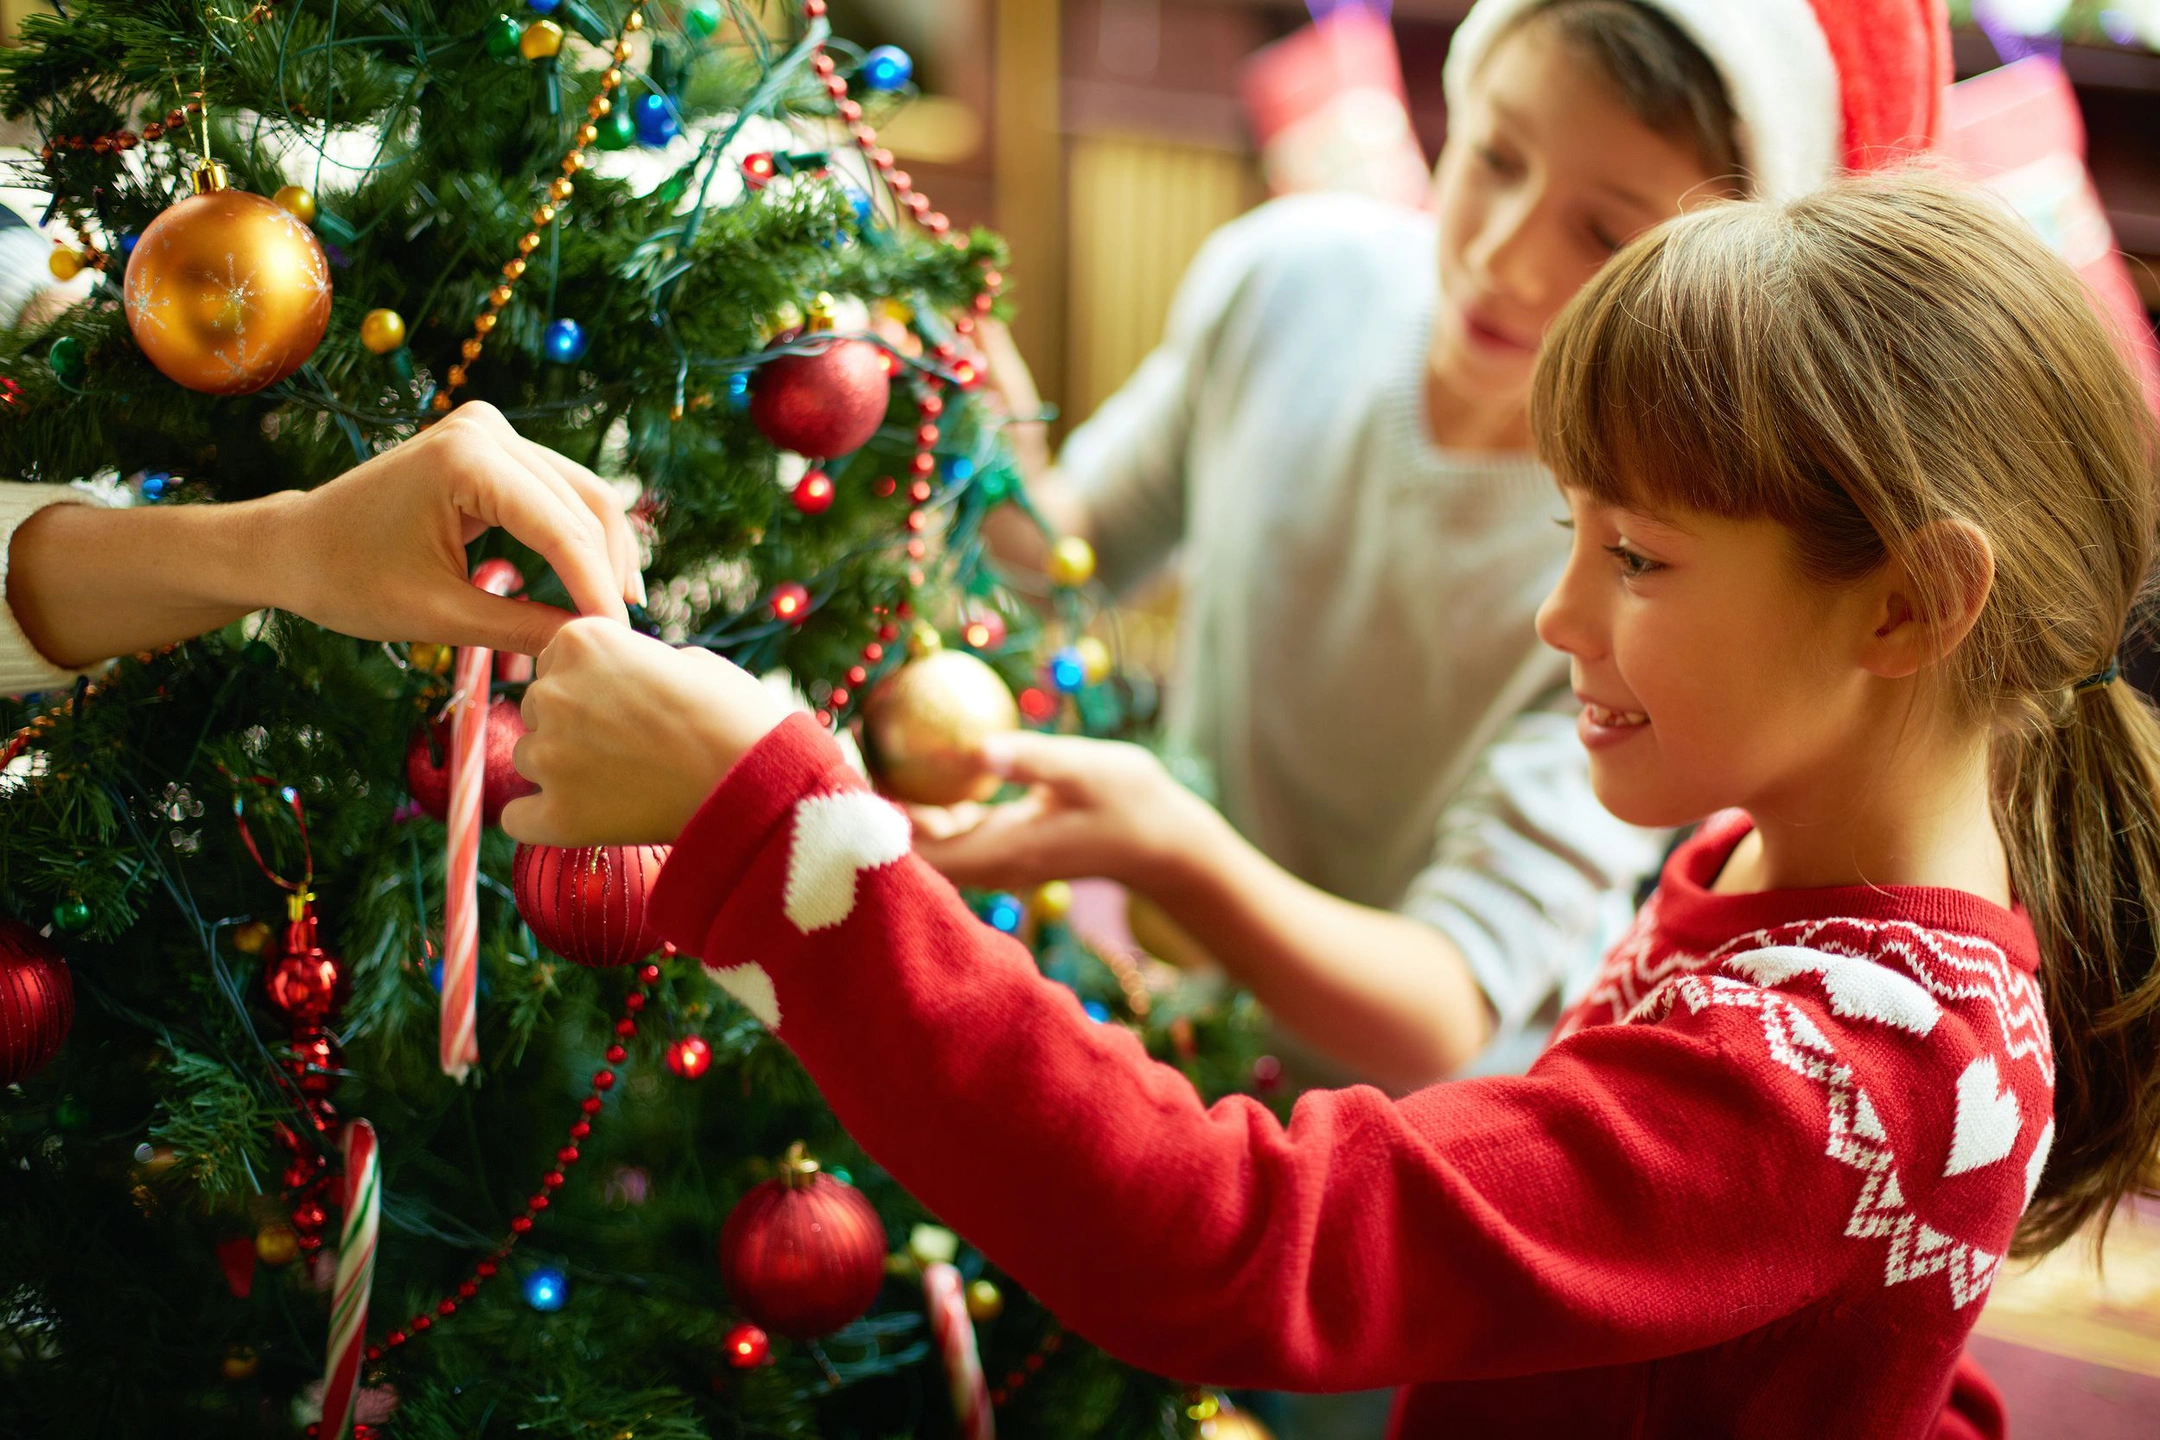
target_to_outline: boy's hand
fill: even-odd
[[[585,617],[564,624],[538,659],[537,678],[527,690],[521,713],[531,732],[518,742],[513,758],[520,773],[540,786],[540,793],[512,801],[503,811],[503,828],[520,841],[564,846],[671,843],[735,762],[787,716],[787,709],[756,678],[704,650],[674,648],[610,621]]]
[[[1016,890],[1054,879],[1106,877],[1143,889],[1197,847],[1197,836],[1216,816],[1202,801],[1178,784],[1152,754],[1134,745],[1072,737],[1020,733],[996,737],[983,747],[984,760],[1003,778],[1032,786],[1027,796],[1007,804],[912,807],[917,853],[958,884]]]

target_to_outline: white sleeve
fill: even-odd
[[[1439,928],[1460,950],[1497,1016],[1496,1045],[1522,1030],[1549,1002],[1581,989],[1633,916],[1636,887],[1658,869],[1671,832],[1638,828],[1616,819],[1596,800],[1571,710],[1560,695],[1514,718],[1484,751],[1475,770],[1440,818],[1434,861],[1414,879],[1399,910]]]
[[[1171,307],[1162,340],[1121,387],[1067,437],[1058,459],[1059,475],[1086,507],[1103,580],[1114,590],[1123,591],[1152,573],[1182,540],[1186,521],[1187,456],[1198,398],[1213,369],[1225,325],[1262,262],[1281,253],[1285,228],[1300,223],[1300,211],[1275,201],[1219,229],[1204,244],[1184,274]]]
[[[71,486],[0,481],[0,694],[17,695],[61,689],[71,686],[82,673],[94,673],[101,665],[82,672],[54,665],[34,648],[5,599],[9,553],[14,532],[28,517],[54,503],[95,503],[91,496]]]

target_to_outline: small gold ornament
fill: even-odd
[[[50,254],[48,260],[49,271],[55,279],[64,282],[72,280],[84,269],[84,258],[80,253],[63,247],[56,247]]]
[[[413,642],[409,648],[409,663],[416,669],[437,674],[447,673],[454,659],[454,647],[429,642]]]
[[[312,226],[316,220],[318,209],[316,198],[310,190],[298,185],[286,185],[278,190],[273,197],[274,202],[304,224]]]
[[[1053,547],[1047,567],[1048,576],[1055,585],[1072,588],[1086,584],[1094,575],[1096,568],[1096,556],[1089,542],[1078,536],[1065,536],[1057,541]]]
[[[1071,885],[1064,880],[1047,881],[1036,889],[1031,906],[1035,918],[1041,923],[1055,923],[1063,921],[1071,912],[1074,898]]]
[[[360,334],[363,345],[377,355],[390,354],[405,345],[407,330],[403,317],[393,309],[378,308],[368,312],[362,322]]]
[[[1002,1295],[994,1283],[986,1279],[978,1279],[967,1285],[965,1295],[966,1307],[971,1318],[979,1322],[994,1319],[1001,1313],[1004,1304]]]
[[[1083,672],[1086,682],[1091,685],[1100,683],[1110,675],[1112,668],[1112,658],[1108,646],[1100,639],[1092,635],[1083,637],[1076,642],[1074,647],[1082,663]]]
[[[1215,1413],[1198,1423],[1197,1432],[1202,1440],[1275,1440],[1272,1432],[1261,1422],[1248,1412],[1233,1408],[1225,1402],[1218,1404]]]
[[[538,61],[555,57],[560,53],[566,35],[561,25],[551,20],[540,19],[532,22],[524,29],[519,42],[520,53],[529,61]]]
[[[256,392],[295,372],[312,355],[327,328],[332,295],[328,263],[314,234],[292,214],[266,198],[230,189],[223,167],[211,161],[195,171],[196,194],[168,208],[143,231],[130,260],[125,281],[125,309],[131,332],[153,365],[178,384],[203,393],[233,395]]]
[[[289,1226],[282,1224],[266,1225],[257,1232],[254,1243],[257,1256],[264,1264],[274,1267],[281,1267],[292,1262],[299,1254],[298,1234]]]
[[[229,1346],[221,1363],[221,1370],[227,1380],[237,1382],[254,1377],[259,1367],[259,1356],[253,1348],[239,1344]]]
[[[261,955],[274,937],[270,925],[260,921],[250,921],[236,927],[233,933],[232,942],[235,948],[246,954]]]
[[[965,652],[938,648],[932,634],[910,661],[876,687],[864,705],[865,734],[875,773],[887,793],[920,804],[943,805],[988,798],[999,787],[999,778],[985,769],[977,752],[988,737],[1018,728],[1018,708],[1007,685],[987,663]]]

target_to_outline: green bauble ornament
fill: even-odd
[[[508,58],[518,54],[523,28],[518,21],[506,14],[498,14],[483,27],[484,44],[487,53],[494,58]]]
[[[63,933],[73,934],[82,931],[91,923],[91,908],[79,898],[71,898],[56,903],[52,911],[54,928]]]
[[[73,386],[80,383],[86,372],[86,362],[82,342],[74,336],[62,336],[54,341],[48,353],[48,363],[55,376],[64,384]]]
[[[708,38],[717,31],[721,16],[721,8],[716,0],[694,0],[683,12],[683,22],[686,32],[699,39]]]
[[[604,150],[617,151],[630,148],[638,142],[635,123],[626,106],[618,104],[608,113],[594,122],[597,133],[597,145]]]

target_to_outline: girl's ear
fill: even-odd
[[[1948,657],[1968,635],[1981,614],[1992,587],[1994,566],[1991,542],[1983,530],[1966,520],[1933,521],[1914,536],[1909,561],[1892,556],[1866,583],[1870,632],[1861,639],[1860,663],[1867,671],[1885,678],[1905,678]],[[1926,571],[1932,583],[1923,586],[1915,582],[1914,566]]]

